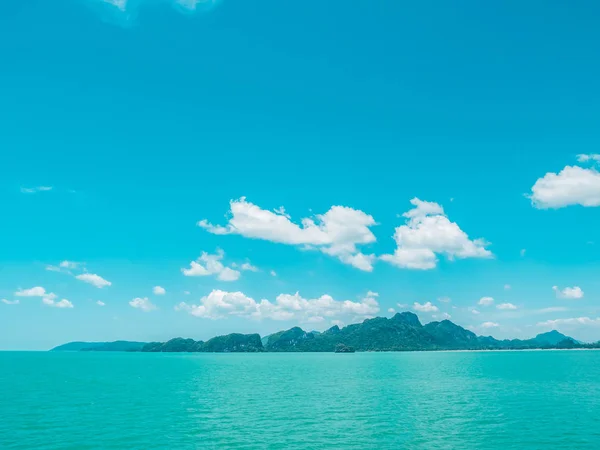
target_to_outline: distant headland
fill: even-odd
[[[140,352],[311,352],[402,351],[478,350],[570,349],[583,348],[600,348],[600,342],[591,344],[582,343],[555,330],[540,334],[531,339],[498,340],[490,336],[479,336],[448,320],[422,325],[417,316],[409,312],[395,314],[392,318],[377,317],[341,328],[334,326],[323,332],[312,331],[308,332],[298,327],[272,334],[261,338],[259,334],[242,334],[236,333],[215,337],[207,341],[196,341],[192,339],[175,338],[165,342],[152,342],[148,343],[123,341],[107,342],[72,342],[54,348],[50,351],[117,351]]]

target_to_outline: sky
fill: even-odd
[[[327,2],[152,0],[43,0],[0,4],[0,349],[44,350],[68,341],[162,341],[178,336],[202,339],[232,332],[267,334],[298,325],[307,330],[320,330],[404,311],[416,312],[423,323],[446,318],[479,334],[503,338],[528,338],[553,328],[585,341],[600,341],[600,137],[598,133],[600,6],[595,2],[367,2],[334,0]]]

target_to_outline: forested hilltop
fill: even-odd
[[[600,348],[600,343],[584,344],[556,331],[540,334],[531,339],[498,340],[490,336],[479,336],[448,320],[422,325],[417,316],[411,312],[398,313],[390,318],[377,317],[341,328],[334,326],[322,333],[314,331],[308,332],[298,327],[268,335],[262,338],[257,334],[240,334],[236,333],[215,337],[207,341],[196,341],[192,339],[175,338],[165,342],[142,343],[122,341],[103,343],[89,343],[79,342],[66,344],[52,349],[54,351],[124,351],[157,352],[334,352],[338,344],[357,351],[424,351],[447,350],[496,350],[595,348]]]

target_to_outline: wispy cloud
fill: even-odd
[[[51,191],[54,188],[50,186],[38,186],[36,187],[21,187],[20,192],[26,194],[35,194],[35,193]]]
[[[1,302],[8,305],[16,305],[20,303],[20,301],[18,300],[12,300],[2,299]]]
[[[141,10],[146,7],[153,7],[169,5],[178,11],[185,14],[190,14],[208,12],[215,8],[222,0],[80,0],[95,11],[103,21],[116,25],[127,27],[135,24]]]

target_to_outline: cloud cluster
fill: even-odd
[[[20,289],[13,294],[18,297],[37,297],[42,299],[42,303],[45,305],[58,308],[73,308],[73,304],[69,300],[65,299],[59,300],[61,301],[56,301],[57,295],[51,292],[47,292],[42,286],[38,286],[28,289]],[[18,304],[18,301],[16,301],[8,304]]]
[[[441,205],[433,202],[422,201],[417,198],[413,198],[410,203],[415,207],[402,215],[406,218],[406,224],[396,228],[394,236],[397,247],[393,254],[381,255],[381,259],[402,268],[427,270],[435,268],[438,261],[438,255],[443,255],[450,260],[457,258],[489,258],[493,256],[491,252],[484,247],[488,244],[484,240],[480,239],[471,240],[465,232],[455,223],[450,221],[445,214]]]
[[[584,291],[578,286],[570,287],[566,287],[561,290],[558,286],[554,286],[551,288],[555,291],[557,298],[568,299],[580,299],[584,297]]]
[[[576,318],[566,318],[562,319],[548,320],[543,322],[539,322],[537,325],[541,327],[550,328],[558,328],[564,326],[587,326],[600,327],[600,317],[593,319],[586,317],[580,317]]]
[[[181,269],[182,273],[186,276],[205,276],[216,275],[217,279],[224,281],[235,281],[239,279],[241,274],[240,271],[227,267],[221,262],[224,257],[224,252],[220,249],[218,249],[216,254],[208,254],[207,252],[203,252],[197,260],[190,263],[190,267]]]
[[[264,299],[257,301],[241,292],[230,292],[219,290],[213,290],[210,294],[200,299],[199,305],[182,302],[175,307],[177,311],[186,311],[195,316],[210,319],[220,319],[230,316],[245,317],[255,319],[268,319],[282,321],[293,320],[305,323],[316,323],[343,319],[352,321],[359,320],[376,315],[380,310],[376,293],[371,292],[364,298],[357,302],[347,300],[339,301],[328,295],[323,295],[317,298],[309,299],[303,298],[299,293],[293,294],[281,294],[277,296],[274,302]]]
[[[373,243],[377,240],[369,228],[377,224],[373,217],[359,210],[342,206],[332,206],[326,213],[317,215],[313,218],[303,218],[299,224],[292,221],[290,217],[283,208],[273,211],[263,209],[243,198],[230,201],[230,218],[225,226],[211,224],[206,220],[201,220],[198,225],[211,233],[219,235],[235,234],[250,238],[303,247],[317,249],[328,255],[336,257],[344,263],[365,271],[371,271],[375,256],[364,254],[358,250],[358,246]]]
[[[577,156],[577,161],[581,163],[594,162],[600,162],[600,154],[580,154],[578,155]]]
[[[555,208],[560,208],[572,205],[580,205],[586,207],[595,207],[600,206],[600,174],[596,169],[592,168],[587,169],[577,166],[566,166],[559,174],[550,172],[537,180],[531,190],[530,198],[534,207],[542,209]]]

